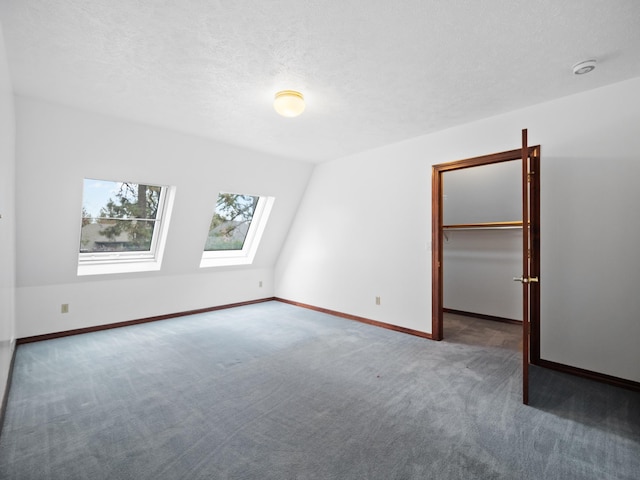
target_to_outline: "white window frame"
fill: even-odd
[[[78,267],[77,276],[123,273],[153,271],[161,270],[162,261],[173,203],[175,195],[175,187],[143,182],[136,182],[140,184],[154,186],[161,188],[151,245],[149,251],[121,252],[87,252],[78,254]]]
[[[257,196],[258,200],[243,246],[242,250],[229,250],[203,251],[200,264],[200,268],[241,265],[252,264],[276,198],[257,195],[250,196]],[[228,192],[219,192],[222,193],[230,193]]]

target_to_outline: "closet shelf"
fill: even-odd
[[[443,230],[464,230],[487,229],[517,229],[522,228],[523,222],[521,221],[508,221],[504,222],[493,222],[479,223],[459,224],[443,225]]]

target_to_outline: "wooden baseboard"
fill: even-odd
[[[522,321],[508,318],[489,315],[470,312],[446,308],[442,308],[443,312],[458,315],[476,318],[487,320],[495,321],[503,323],[506,323],[522,325]]]
[[[1,405],[0,406],[0,438],[2,433],[7,405],[8,399],[12,381],[17,345],[14,345],[11,357],[8,373]]]
[[[352,320],[387,329],[428,339],[432,339],[432,335],[430,333],[422,332],[415,330],[386,323],[336,311],[307,304],[297,302],[277,297],[273,298],[278,301],[300,307],[309,309],[347,319]]]
[[[640,382],[637,382],[592,371],[570,366],[547,360],[541,359],[535,364],[539,366],[564,373],[565,373],[612,385],[634,391],[640,392]]]
[[[184,316],[243,306],[271,301],[275,300],[275,296],[261,299],[217,306],[156,316],[133,320],[101,325],[46,334],[17,339],[17,344],[22,344],[81,334],[122,327],[163,320]]]

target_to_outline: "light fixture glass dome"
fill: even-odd
[[[291,90],[284,90],[276,93],[274,101],[274,108],[278,114],[287,117],[295,117],[301,114],[305,108],[304,96],[299,92]]]

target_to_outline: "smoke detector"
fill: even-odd
[[[586,61],[580,62],[576,64],[572,67],[573,73],[576,75],[582,75],[590,72],[595,69],[596,65],[596,60],[588,60]]]

